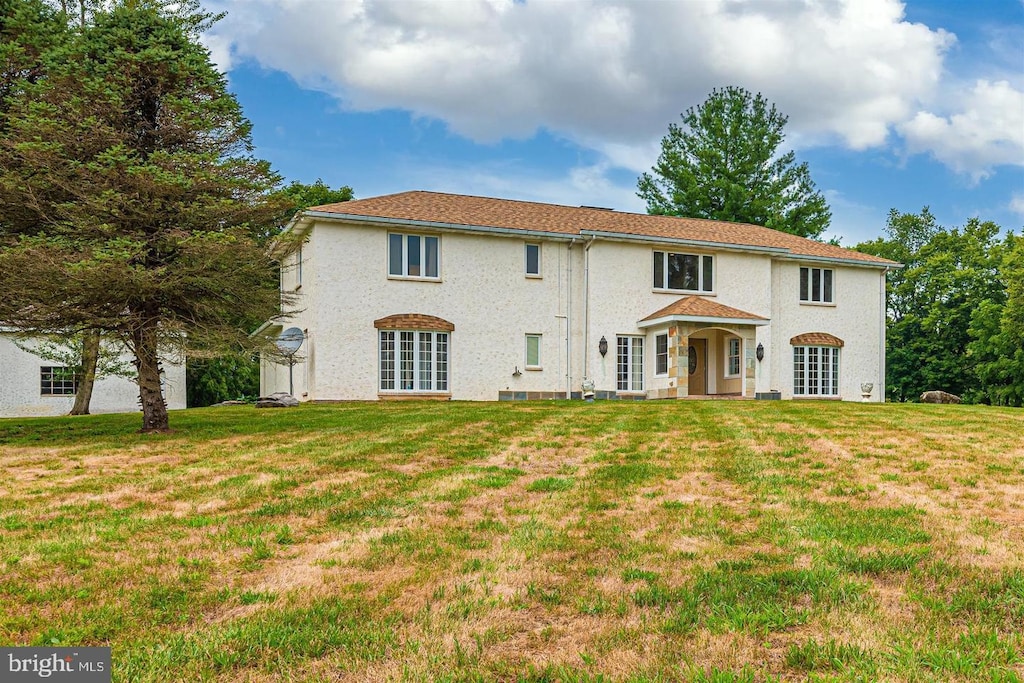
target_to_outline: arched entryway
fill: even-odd
[[[744,338],[748,336],[753,340],[753,329],[742,329],[741,327],[709,326],[692,330],[688,336],[687,360],[688,392],[689,396],[744,396],[745,349],[750,343]]]
[[[753,397],[755,389],[755,370],[756,327],[769,324],[768,319],[697,296],[687,296],[639,321],[637,326],[654,336],[656,349],[665,348],[666,362],[662,363],[662,355],[658,356],[658,370],[664,365],[667,372],[655,375],[656,385],[647,392],[649,398],[684,398],[694,396]]]

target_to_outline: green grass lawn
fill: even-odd
[[[795,402],[432,403],[342,404],[259,411],[245,406],[172,412],[172,434],[139,435],[137,415],[0,421],[0,645],[111,645],[115,681],[448,681],[475,680],[577,681],[944,680],[1021,681],[1024,669],[1024,411],[981,407]]]

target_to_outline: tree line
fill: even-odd
[[[885,230],[886,236],[857,245],[857,250],[901,262],[905,267],[890,271],[888,278],[887,317],[887,395],[894,401],[914,401],[926,390],[941,389],[960,396],[967,402],[1012,406],[1024,406],[1024,240],[1012,232],[1005,234],[997,224],[972,217],[963,227],[942,228],[926,206],[918,213],[890,212]]]

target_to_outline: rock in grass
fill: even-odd
[[[949,404],[958,404],[962,401],[960,397],[945,391],[934,390],[930,391],[927,391],[921,394],[920,401],[926,403]]]
[[[258,408],[280,408],[295,407],[299,405],[299,401],[288,393],[284,392],[277,392],[268,396],[258,398],[255,407]]]

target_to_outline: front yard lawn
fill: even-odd
[[[341,404],[258,411],[245,406],[173,412],[171,435],[137,435],[137,415],[0,421],[0,645],[111,645],[115,681],[527,680],[536,681],[958,680],[1021,681],[1024,673],[1024,411],[983,407],[798,402],[683,401],[677,402],[581,402]]]

